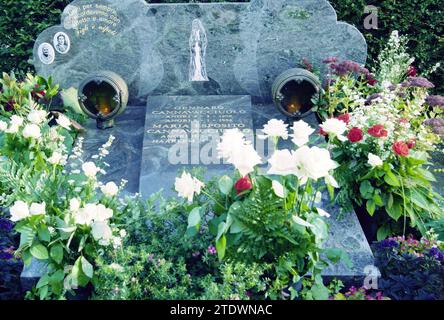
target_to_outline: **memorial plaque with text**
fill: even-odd
[[[142,163],[140,179],[140,192],[143,196],[147,196],[164,188],[166,194],[171,194],[170,189],[174,184],[175,179],[182,168],[189,169],[200,166],[205,166],[208,176],[226,172],[230,169],[217,157],[217,145],[224,130],[237,128],[245,132],[248,137],[252,132],[251,100],[250,96],[159,96],[149,98],[147,106],[142,157]]]

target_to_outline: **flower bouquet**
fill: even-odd
[[[185,172],[176,180],[175,188],[179,195],[187,200],[188,228],[188,236],[195,236],[202,232],[209,232],[214,236],[215,250],[220,260],[237,261],[248,263],[265,262],[274,265],[274,272],[268,276],[273,280],[269,294],[276,297],[281,291],[310,273],[315,282],[312,291],[316,298],[328,299],[328,291],[323,284],[319,273],[328,264],[321,254],[335,262],[345,257],[342,251],[324,249],[323,245],[328,236],[328,226],[324,219],[330,216],[320,206],[322,179],[332,188],[338,186],[331,173],[338,166],[331,158],[328,149],[307,146],[310,136],[315,130],[303,121],[295,122],[293,129],[294,134],[288,134],[288,126],[283,121],[272,120],[264,127],[262,139],[271,139],[277,148],[280,139],[292,138],[294,149],[276,150],[268,161],[269,167],[265,172],[259,165],[264,163],[251,143],[247,140],[242,132],[236,129],[225,131],[218,148],[220,157],[235,167],[237,172],[232,176],[226,176],[206,184]],[[297,292],[290,290],[295,297]]]

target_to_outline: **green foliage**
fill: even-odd
[[[228,262],[220,263],[216,256],[206,251],[212,239],[207,233],[201,232],[198,236],[186,237],[187,227],[187,217],[183,212],[184,208],[173,199],[165,200],[159,195],[154,195],[144,204],[137,200],[129,200],[127,209],[121,216],[120,223],[126,226],[128,236],[123,246],[125,250],[117,250],[107,249],[95,259],[97,266],[94,299],[128,299],[132,300],[147,299],[161,300],[166,299],[249,299],[253,297],[260,297],[259,293],[266,289],[266,281],[263,277],[264,272],[271,267],[266,264],[248,264],[237,262]]]

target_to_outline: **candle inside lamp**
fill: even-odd
[[[300,111],[302,108],[302,106],[297,96],[292,96],[289,103],[288,103],[287,107],[287,111],[291,113],[295,113]]]

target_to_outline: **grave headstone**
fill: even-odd
[[[108,70],[119,74],[129,84],[131,101],[145,101],[148,95],[251,95],[257,100],[271,100],[271,85],[275,78],[282,72],[299,64],[302,59],[307,58],[324,73],[323,59],[331,56],[353,60],[363,64],[366,60],[367,46],[364,37],[355,27],[338,21],[333,7],[325,0],[253,0],[248,3],[148,4],[143,0],[74,0],[63,12],[61,24],[45,30],[38,38],[35,44],[33,61],[38,73],[47,76],[51,75],[62,87],[77,86],[90,72]]]
[[[140,177],[140,192],[145,198],[163,188],[167,195],[171,195],[171,190],[179,171],[183,168],[189,169],[199,166],[204,166],[208,176],[212,176],[226,172],[227,168],[218,157],[216,148],[222,134],[225,129],[237,128],[243,131],[248,135],[252,133],[253,126],[251,101],[250,96],[157,96],[148,98],[145,123],[145,134],[143,143],[142,162]]]

